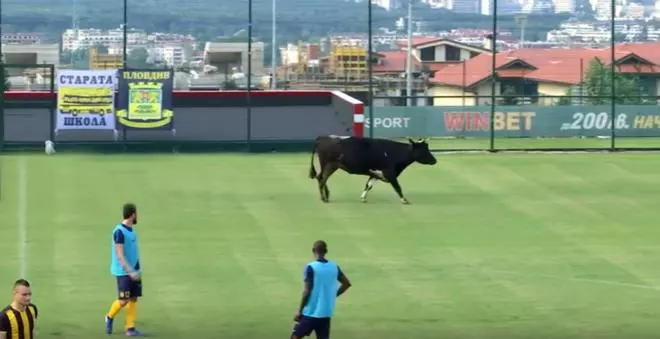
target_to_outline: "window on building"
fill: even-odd
[[[436,51],[435,47],[429,47],[427,48],[421,49],[421,56],[420,54],[421,61],[435,61],[436,59]]]
[[[640,91],[642,96],[656,96],[657,90],[657,82],[656,78],[643,76],[639,78]]]
[[[445,49],[446,53],[445,57],[445,61],[460,61],[461,59],[461,49],[454,46],[446,45],[445,44]]]
[[[504,96],[512,96],[505,98],[503,96],[502,101],[512,104],[536,104],[538,101],[538,83],[532,80],[521,78],[503,79],[500,82],[500,92]]]

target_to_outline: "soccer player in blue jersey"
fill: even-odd
[[[111,274],[116,277],[118,289],[118,299],[114,301],[109,311],[105,317],[106,331],[107,335],[112,334],[114,319],[123,308],[126,307],[125,332],[126,336],[144,336],[141,332],[137,330],[135,326],[136,314],[136,309],[138,298],[142,296],[142,282],[140,272],[140,266],[138,240],[134,227],[138,221],[136,204],[128,203],[123,206],[123,221],[114,228],[112,235],[111,264]]]
[[[336,303],[336,298],[344,293],[351,285],[350,281],[335,262],[326,259],[327,249],[327,245],[325,241],[319,240],[314,243],[312,251],[316,259],[305,266],[304,280],[305,284],[301,303],[300,307],[294,318],[295,325],[290,339],[300,339],[308,336],[315,332],[317,339],[329,339],[331,318],[334,312]],[[338,280],[340,284],[338,289]]]

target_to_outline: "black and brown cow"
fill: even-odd
[[[310,179],[317,179],[321,200],[325,202],[329,201],[329,190],[327,184],[328,179],[337,169],[341,169],[350,174],[369,176],[361,197],[363,202],[367,202],[367,195],[377,180],[390,183],[404,204],[410,203],[404,196],[397,178],[409,165],[415,162],[427,165],[434,165],[437,161],[429,149],[426,141],[414,141],[409,139],[409,144],[386,139],[354,137],[320,136],[315,139],[314,147],[312,153],[309,175]],[[314,166],[314,153],[318,154],[320,165],[320,171],[318,174]]]

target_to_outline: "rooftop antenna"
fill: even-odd
[[[77,45],[79,37],[79,31],[78,33],[79,25],[77,10],[77,0],[72,0],[72,24],[73,38]],[[71,67],[73,67],[75,50],[72,49],[72,50],[70,54],[70,61]]]
[[[528,18],[526,14],[524,13],[517,13],[515,16],[515,21],[518,26],[519,26],[521,31],[520,36],[520,40],[518,48],[521,49],[525,48],[524,47],[525,37],[525,29],[527,24]]]

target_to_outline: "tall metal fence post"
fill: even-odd
[[[616,112],[615,91],[616,93],[616,58],[615,49],[616,43],[615,24],[616,8],[615,4],[615,0],[611,0],[611,21],[610,19],[611,27],[611,56],[611,118],[611,133],[610,137],[611,143],[610,148],[611,152],[616,150],[616,131],[615,133],[616,126],[615,122]]]
[[[276,34],[277,28],[277,11],[276,13],[277,5],[276,6],[277,0],[272,0],[272,21],[271,56],[271,89],[273,90],[277,89],[277,38]]]
[[[5,99],[5,80],[6,82],[5,75],[5,68],[4,61],[0,59],[0,81],[2,81],[0,84],[2,86],[2,90],[0,94],[0,154],[4,150],[5,138],[4,131],[5,133],[5,116],[4,111]]]
[[[492,55],[491,76],[491,101],[490,124],[490,144],[489,151],[494,153],[495,149],[495,139],[494,122],[496,103],[497,74],[496,70],[497,60],[497,8],[498,2],[497,0],[493,0],[493,24],[492,28],[491,51]]]
[[[4,108],[5,100],[4,102],[5,82],[5,61],[2,48],[2,42],[1,40],[3,23],[2,20],[2,1],[0,1],[0,74],[0,80],[2,80],[1,87],[2,85],[2,93],[0,93],[0,151],[1,153],[4,149],[5,138],[4,133],[5,129],[4,128]]]
[[[127,70],[127,59],[128,55],[127,48],[127,30],[128,12],[128,8],[127,4],[128,0],[123,0],[123,42],[122,46],[123,50],[123,68]]]
[[[122,29],[123,37],[122,47],[123,59],[123,69],[126,70],[128,69],[128,64],[127,60],[128,56],[127,45],[127,33],[128,27],[127,29],[128,13],[128,0],[123,0],[123,25]],[[122,125],[122,148],[125,153],[127,150],[127,140],[128,142],[127,133],[127,127]],[[117,86],[117,93],[114,95],[118,95],[119,90],[119,86]]]
[[[247,54],[248,58],[247,63],[247,89],[246,93],[247,115],[247,144],[248,152],[252,152],[252,115],[251,100],[251,96],[252,56],[252,9],[253,7],[252,0],[248,0],[248,49]]]
[[[373,34],[372,29],[372,5],[371,1],[366,1],[368,8],[368,51],[367,55],[368,69],[368,89],[369,87],[367,102],[368,106],[369,132],[369,138],[374,138],[373,114],[374,116],[374,99],[373,80],[372,57],[373,52],[372,37]]]
[[[122,133],[121,142],[121,148],[124,152],[128,151],[128,130],[126,126],[120,123],[121,127],[121,135]],[[121,95],[120,93],[123,89],[121,85],[122,80],[118,78],[117,90],[118,91],[114,93],[115,97],[115,100],[119,100],[118,99]],[[124,67],[124,72],[128,69],[125,65]]]
[[[56,117],[57,109],[57,104],[58,100],[56,94],[54,100],[53,105],[50,110],[50,135],[49,140],[55,142],[56,135],[55,131],[57,124]],[[49,80],[50,78],[50,92],[53,96],[55,92],[55,65],[52,64],[48,66],[50,73]]]

